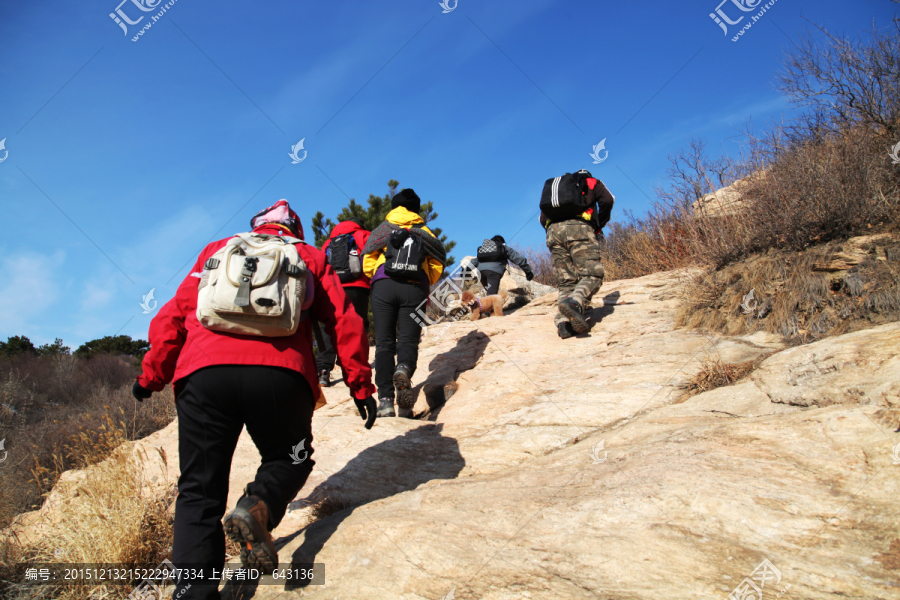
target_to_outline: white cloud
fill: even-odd
[[[109,285],[105,286],[93,281],[86,284],[81,294],[81,306],[83,311],[95,310],[106,306],[113,297],[113,291]]]
[[[145,228],[136,230],[129,246],[122,249],[121,254],[127,267],[126,271],[138,285],[141,294],[131,294],[139,296],[148,292],[151,287],[161,286],[176,273],[183,262],[191,257],[192,253],[199,252],[224,219],[219,213],[218,220],[213,220],[211,211],[196,205],[192,205],[167,218],[149,225]],[[212,206],[218,205],[229,207],[223,213],[230,211],[236,200],[226,201],[219,198],[207,200],[203,203]],[[217,237],[225,237],[234,232],[226,227]],[[177,285],[180,281],[179,277],[173,284]]]
[[[29,320],[43,313],[58,300],[61,288],[59,271],[65,261],[65,252],[58,250],[50,255],[31,253],[9,254],[0,251],[0,268],[5,275],[0,281],[0,331],[16,336],[30,326]]]

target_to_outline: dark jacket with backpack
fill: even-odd
[[[330,236],[322,245],[322,250],[328,258],[340,279],[341,275],[339,267],[336,263],[339,253],[343,258],[345,246],[351,253],[355,250],[358,254],[358,258],[360,266],[360,273],[358,277],[347,275],[343,276],[346,281],[341,282],[344,287],[357,287],[369,289],[370,285],[370,280],[361,269],[363,256],[363,250],[370,236],[370,232],[364,229],[354,221],[347,220],[339,223],[334,227]],[[332,241],[340,237],[342,242],[352,237],[353,243],[341,243],[340,252],[335,251],[330,257],[328,251]]]
[[[422,217],[402,206],[398,206],[388,213],[385,221],[372,232],[363,250],[364,255],[363,270],[373,283],[380,279],[389,278],[385,264],[389,254],[393,252],[393,248],[389,250],[388,246],[391,242],[391,236],[403,229],[407,231],[408,235],[420,238],[422,251],[425,255],[424,260],[420,263],[421,271],[410,279],[419,280],[426,288],[438,281],[443,271],[446,256],[443,246],[426,225]]]
[[[548,179],[545,184],[540,203],[540,220],[542,227],[547,228],[550,224],[570,220],[583,220],[589,223],[596,234],[600,234],[609,221],[615,198],[601,181],[595,178],[586,169],[573,174],[567,173],[560,177]]]
[[[508,263],[512,262],[525,272],[526,276],[533,272],[526,259],[521,255],[504,243],[498,244],[500,254],[497,256],[484,254],[480,248],[478,254],[475,258],[469,259],[469,263],[480,271],[490,271],[502,274],[506,271]]]

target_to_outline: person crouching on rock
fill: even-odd
[[[311,319],[321,322],[335,344],[353,398],[369,429],[375,420],[376,405],[368,360],[368,344],[362,321],[347,298],[338,279],[322,252],[304,243],[301,222],[284,199],[251,218],[252,231],[208,244],[172,299],[162,307],[149,326],[150,350],[143,359],[143,372],[134,383],[133,394],[139,401],[173,381],[177,407],[180,469],[174,524],[173,562],[180,569],[203,569],[206,579],[224,567],[225,545],[222,517],[225,513],[232,457],[244,425],[263,458],[253,481],[248,483],[234,510],[224,518],[224,531],[241,548],[241,563],[270,573],[279,564],[271,533],[285,515],[286,507],[305,483],[313,467],[311,422],[314,408],[325,403],[317,381],[311,339]],[[178,581],[173,597],[182,599],[219,599],[217,582]]]
[[[532,270],[526,259],[511,248],[506,245],[505,240],[501,235],[497,235],[492,238],[484,241],[478,249],[476,259],[469,259],[469,264],[473,267],[478,269],[482,286],[486,289],[486,294],[489,296],[498,294],[502,277],[505,272],[510,261],[515,264],[524,271],[527,281],[531,281],[534,277]]]
[[[392,209],[387,215],[385,221],[372,232],[365,246],[363,267],[365,274],[371,278],[371,301],[374,323],[376,351],[375,358],[375,380],[379,395],[378,417],[394,417],[394,399],[396,390],[399,417],[411,418],[415,399],[411,387],[411,380],[417,365],[421,326],[414,316],[417,309],[427,298],[430,286],[437,282],[442,274],[446,258],[443,245],[424,224],[423,218],[419,214],[421,200],[412,189],[403,189],[392,198]]]
[[[560,338],[565,339],[590,331],[590,325],[584,315],[586,309],[590,307],[592,298],[601,286],[605,272],[601,263],[601,249],[602,229],[609,221],[615,198],[601,181],[595,178],[586,169],[546,181],[540,205],[540,221],[546,232],[546,242],[552,258],[559,289],[558,313],[554,321]]]

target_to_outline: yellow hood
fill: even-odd
[[[424,219],[419,215],[401,206],[391,210],[386,216],[386,221],[391,223],[400,227],[408,228],[414,225],[424,223]]]

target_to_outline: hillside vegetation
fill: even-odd
[[[8,454],[0,469],[0,528],[7,527],[17,514],[38,508],[64,471],[93,464],[104,459],[124,441],[140,439],[172,422],[174,414],[171,391],[156,395],[139,405],[130,394],[131,384],[140,370],[137,358],[146,351],[147,343],[124,336],[94,340],[83,345],[71,353],[61,340],[36,348],[25,336],[15,336],[0,344],[0,435]]]
[[[613,223],[606,239],[605,265],[609,279],[629,278],[682,267],[702,267],[707,271],[695,281],[680,323],[734,333],[760,328],[793,337],[818,336],[848,330],[838,322],[848,319],[873,323],[900,318],[900,286],[897,237],[900,206],[900,160],[893,149],[900,141],[900,24],[895,20],[890,26],[851,38],[816,29],[792,49],[775,83],[801,114],[795,120],[774,124],[758,135],[749,125],[739,139],[739,157],[710,157],[701,139],[672,156],[666,184],[655,191],[658,198],[647,216]],[[840,269],[833,259],[845,251],[841,244],[853,236],[887,234],[871,239],[860,255]],[[749,321],[737,307],[752,289],[764,309]],[[720,200],[726,196],[735,203],[723,207]]]

